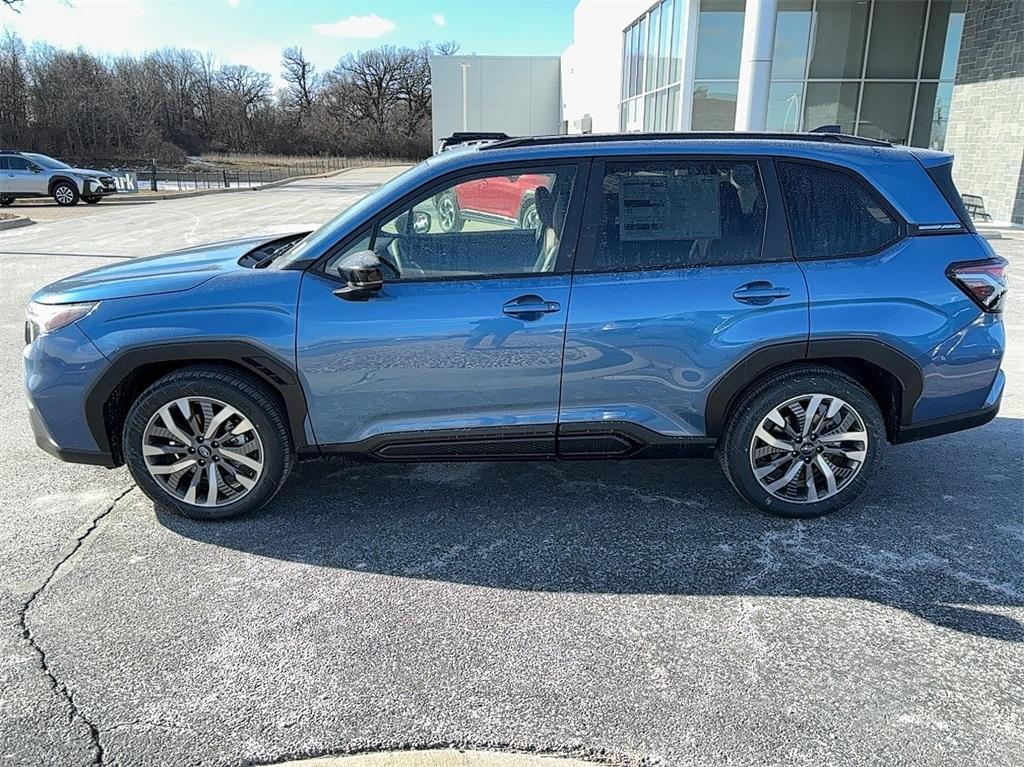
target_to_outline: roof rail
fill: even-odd
[[[439,151],[443,151],[458,145],[467,144],[473,144],[492,141],[505,140],[512,138],[503,132],[481,132],[458,131],[453,133],[449,136],[441,139]]]
[[[501,148],[550,145],[645,141],[658,140],[706,140],[710,139],[733,140],[772,140],[801,141],[884,147],[892,147],[890,142],[845,134],[828,132],[808,132],[798,133],[764,132],[700,131],[698,132],[645,132],[590,134],[570,134],[520,137],[492,141],[480,146],[480,151]]]

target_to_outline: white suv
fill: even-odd
[[[16,198],[51,197],[61,206],[75,205],[80,199],[89,204],[96,204],[102,197],[117,192],[114,177],[100,171],[75,168],[48,156],[30,152],[0,151],[0,206],[11,205]]]

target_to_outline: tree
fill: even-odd
[[[303,51],[300,47],[288,47],[282,53],[282,77],[287,84],[285,96],[285,105],[295,110],[301,115],[306,115],[312,110],[314,99],[314,93],[317,86],[317,79],[315,66],[305,58]]]
[[[102,57],[81,49],[70,51],[43,44],[27,47],[15,34],[0,36],[0,145],[40,151],[74,161],[132,163],[153,159],[184,164],[187,156],[209,151],[271,152],[285,154],[363,154],[415,158],[430,154],[430,55],[458,50],[454,42],[411,49],[390,46],[347,55],[322,75],[298,46],[282,51],[282,76],[287,86],[275,94],[269,75],[244,65],[221,64],[212,57],[189,49],[165,48],[137,56]]]

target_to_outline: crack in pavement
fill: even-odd
[[[49,665],[46,652],[36,640],[28,621],[28,614],[37,598],[44,592],[57,574],[74,556],[81,548],[87,538],[95,531],[102,520],[113,512],[119,502],[136,488],[133,484],[113,498],[106,508],[89,520],[84,529],[66,548],[63,554],[49,572],[31,592],[19,611],[18,618],[22,636],[38,656],[41,670],[48,679],[52,690],[59,696],[66,700],[70,708],[69,725],[77,718],[82,721],[89,731],[94,765],[102,765],[104,761],[104,753],[98,727],[82,713],[75,702],[73,694],[51,669]]]

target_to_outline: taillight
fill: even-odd
[[[973,300],[984,311],[993,313],[1002,311],[1008,287],[1006,271],[1009,263],[1003,258],[996,257],[982,261],[962,262],[951,264],[946,271],[948,278]]]

